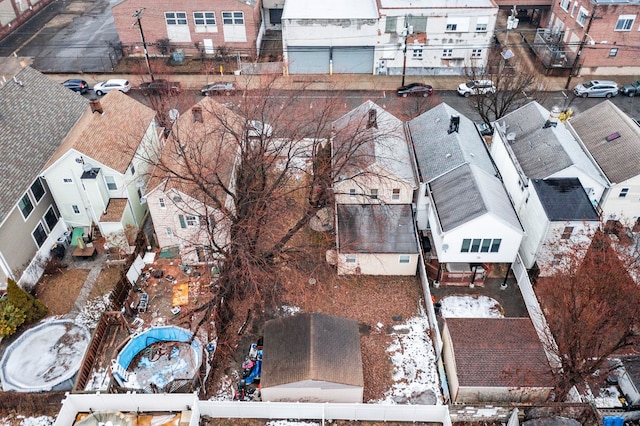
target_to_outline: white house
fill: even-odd
[[[493,35],[499,6],[492,0],[438,0],[425,3],[402,0],[380,0],[379,5],[380,23],[375,52],[375,74],[402,75],[406,55],[406,75],[461,75],[465,67],[472,66],[482,67],[486,65],[489,48]]]
[[[238,158],[239,146],[235,136],[243,133],[245,120],[209,97],[205,97],[188,111],[180,116],[174,125],[151,182],[146,197],[159,248],[178,247],[184,263],[210,262],[216,258],[215,253],[224,249],[229,239],[229,213],[233,208],[232,199],[219,185],[224,185],[229,191],[233,191],[234,172]],[[207,183],[205,179],[216,179],[215,183]],[[230,127],[225,128],[223,121]]]
[[[83,228],[86,234],[96,228],[113,246],[127,246],[135,236],[135,232],[141,227],[147,211],[143,195],[148,179],[150,164],[154,162],[159,152],[163,129],[158,127],[155,118],[156,112],[120,91],[111,91],[99,101],[92,101],[79,121],[47,163],[42,173],[50,189],[62,216],[68,225],[74,228]]]
[[[335,203],[344,204],[382,203],[389,204],[411,204],[417,186],[410,149],[405,135],[403,122],[373,102],[368,100],[333,123],[332,142],[334,165],[334,172],[337,176],[337,181],[334,185]]]
[[[532,179],[529,199],[525,208],[520,212],[520,218],[525,229],[526,233],[520,248],[520,253],[524,266],[529,270],[537,261],[541,276],[551,272],[555,261],[577,243],[584,243],[585,248],[591,239],[593,232],[598,228],[600,221],[598,213],[577,178],[550,178],[546,179]]]
[[[606,183],[606,188],[598,200],[598,205],[602,212],[603,221],[617,220],[628,226],[633,226],[640,218],[640,128],[635,120],[628,116],[608,99],[577,115],[567,122],[567,127],[580,143],[589,157],[593,160],[602,173]]]

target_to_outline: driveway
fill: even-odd
[[[26,23],[16,32],[0,42],[0,56],[8,56],[14,52],[19,56],[33,58],[32,67],[42,72],[69,73],[111,72],[119,59],[118,39],[111,8],[121,0],[69,1],[64,0],[54,2],[41,11]]]

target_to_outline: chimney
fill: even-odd
[[[371,128],[373,127],[377,128],[377,110],[373,108],[369,110],[368,115],[367,128]]]
[[[89,102],[89,103],[91,110],[92,113],[98,113],[103,114],[103,109],[102,109],[100,101],[96,98],[91,98]]]
[[[193,122],[198,122],[203,123],[203,119],[202,108],[200,107],[193,107],[192,110]]]
[[[559,115],[560,117],[561,109],[557,106],[553,106],[548,119],[545,123],[543,127],[543,128],[556,127],[559,120]]]
[[[448,134],[450,134],[454,132],[458,132],[459,128],[460,118],[458,115],[452,115],[450,119],[450,125],[448,130]]]

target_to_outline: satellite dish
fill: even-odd
[[[169,118],[172,123],[176,121],[180,114],[178,110],[176,109],[171,109],[169,112]]]
[[[86,172],[90,172],[93,168],[92,164],[88,163],[85,163],[83,166],[83,171]]]

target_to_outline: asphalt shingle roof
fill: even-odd
[[[569,121],[569,125],[574,131],[607,177],[611,183],[621,183],[633,177],[640,175],[640,127],[628,116],[610,101],[606,100],[579,114]],[[608,136],[618,132],[620,137],[610,141],[605,140]]]
[[[481,387],[550,387],[553,380],[548,362],[543,347],[529,318],[446,318],[446,325],[451,336],[458,377],[460,386]]]
[[[25,67],[16,74],[16,80],[22,84],[9,80],[0,87],[0,167],[2,171],[0,179],[0,223],[3,221],[41,171],[49,159],[88,107],[88,102],[85,98],[55,82],[32,68]]]
[[[531,180],[547,216],[550,221],[574,221],[579,220],[598,221],[599,217],[578,178],[550,178],[545,180],[537,179]]]

